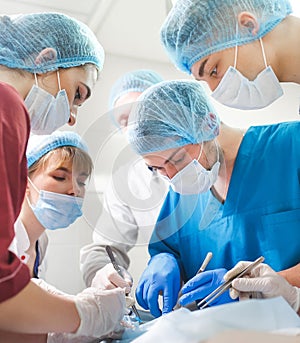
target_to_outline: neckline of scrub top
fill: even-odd
[[[228,187],[228,190],[225,203],[222,204],[223,208],[223,216],[228,216],[235,213],[240,191],[245,188],[240,187],[242,171],[246,167],[244,163],[249,163],[249,159],[253,154],[253,136],[257,136],[257,133],[254,131],[256,127],[251,126],[245,133],[239,147],[233,168],[232,173]]]

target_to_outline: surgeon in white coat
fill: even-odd
[[[167,191],[167,183],[150,170],[142,159],[135,155],[132,159],[127,157],[126,164],[122,166],[113,174],[104,194],[103,210],[98,220],[93,233],[93,242],[81,249],[80,263],[85,283],[90,286],[100,286],[109,289],[117,287],[124,287],[124,278],[126,282],[128,293],[132,285],[132,277],[127,271],[130,261],[128,251],[138,244],[147,246]],[[126,130],[128,117],[132,106],[140,94],[149,87],[164,80],[155,71],[142,69],[125,73],[114,84],[111,91],[109,103],[113,120],[122,130]],[[123,280],[114,269],[105,250],[106,244],[111,247],[118,263],[121,267],[123,272]],[[133,152],[128,146],[128,154]]]

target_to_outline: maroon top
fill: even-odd
[[[27,178],[26,148],[30,130],[28,113],[23,101],[16,90],[12,87],[5,83],[0,82],[0,183],[0,302],[12,297],[22,290],[28,283],[30,279],[29,269],[12,253],[7,250],[14,236],[14,224],[20,212],[26,188]]]

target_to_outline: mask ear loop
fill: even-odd
[[[216,139],[214,139],[215,147],[216,145],[217,155],[217,161],[215,162],[219,162],[219,149],[217,144]],[[198,143],[201,144],[201,147],[199,155],[197,159],[198,163],[199,161],[199,160],[202,154],[203,150],[203,141],[202,143]]]
[[[236,41],[235,50],[234,65],[234,69],[236,69],[237,60],[238,48],[238,43],[237,45],[238,37],[238,23],[236,23]]]
[[[57,77],[58,81],[59,91],[61,91],[61,85],[60,81],[59,70],[57,70]]]
[[[38,189],[33,183],[29,177],[27,177],[27,179],[32,186],[38,193],[39,195],[40,193],[40,191]],[[27,202],[31,209],[33,209],[35,206],[36,205],[32,205],[31,201],[29,199],[27,194],[26,193],[26,198]]]
[[[267,69],[268,65],[267,64],[265,52],[262,40],[261,38],[259,39],[262,50],[263,57],[265,66]]]
[[[217,162],[219,162],[219,156],[220,158],[219,153],[219,149],[217,144],[216,139],[214,141],[216,146],[217,154]]]
[[[40,193],[39,189],[35,186],[29,177],[27,177],[27,178],[29,182],[35,190],[39,193]]]
[[[201,146],[198,158],[197,159],[198,163],[199,161],[199,160],[202,154],[203,148],[203,141],[202,143],[198,143],[202,145]]]
[[[38,88],[38,82],[36,73],[34,73],[35,83]]]

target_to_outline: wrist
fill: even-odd
[[[300,269],[300,264],[298,264],[290,268],[278,272],[278,274],[285,278],[292,286],[300,287],[299,277]]]
[[[77,308],[75,299],[74,298],[72,302],[73,304],[75,313],[74,316],[74,325],[75,329],[70,332],[73,334],[77,333],[81,325],[81,321],[82,322],[78,308]]]
[[[173,254],[169,253],[159,253],[159,254],[152,256],[148,264],[149,264],[153,261],[158,260],[164,258],[166,258],[177,262],[176,259]]]

